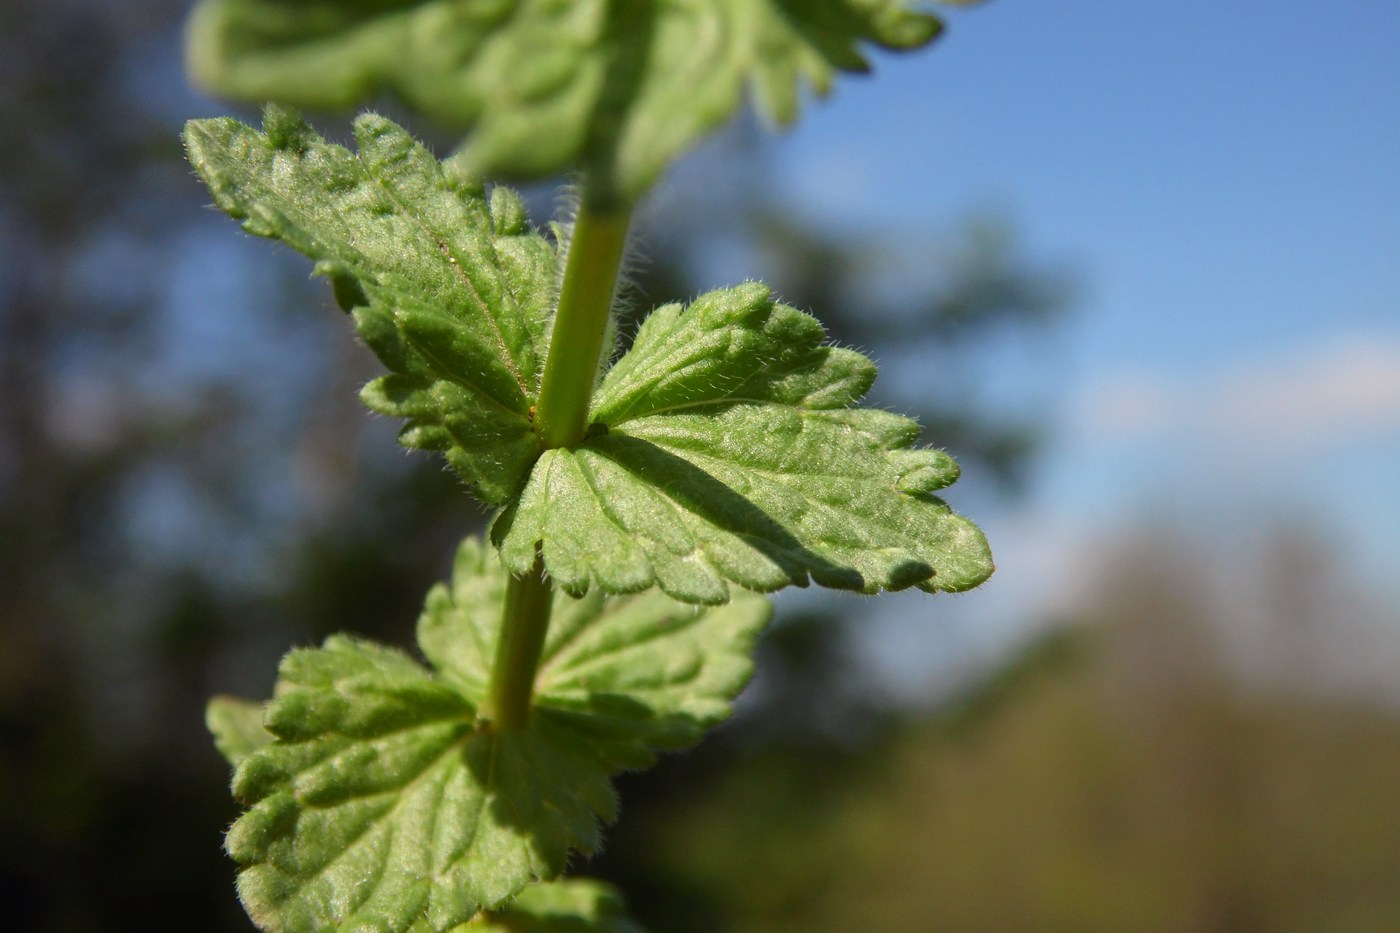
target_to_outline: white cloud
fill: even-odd
[[[1175,423],[1185,406],[1182,391],[1160,376],[1138,373],[1129,375],[1116,375],[1100,383],[1084,396],[1079,407],[1079,421],[1091,436],[1117,437],[1161,430]]]
[[[1263,441],[1291,446],[1400,428],[1400,345],[1353,339],[1326,346],[1319,354],[1244,368],[1223,378],[1215,426],[1230,436],[1241,435]]]
[[[1172,379],[1162,373],[1122,374],[1100,382],[1082,397],[1077,422],[1090,439],[1119,441],[1136,436],[1190,440],[1219,448],[1273,453],[1290,452],[1308,446],[1355,441],[1400,430],[1400,341],[1353,336],[1266,359],[1251,360],[1194,379]]]

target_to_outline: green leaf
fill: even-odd
[[[535,885],[525,889],[506,910],[490,913],[457,929],[454,933],[580,933],[641,933],[641,929],[627,919],[622,899],[611,886],[594,880],[572,879],[554,883]]]
[[[392,122],[371,114],[355,120],[358,155],[320,138],[295,113],[269,106],[262,133],[231,119],[191,121],[184,132],[189,158],[219,206],[256,235],[278,239],[316,261],[315,272],[331,278],[338,301],[352,310],[359,333],[392,372],[368,384],[361,396],[373,411],[408,419],[400,440],[407,446],[439,450],[488,503],[501,504],[514,493],[540,450],[530,424],[530,401],[536,393],[554,301],[555,247],[528,227],[518,198],[504,189],[493,190],[489,205],[481,185],[445,171],[430,153]]]
[[[772,300],[766,287],[751,284],[702,296],[687,309],[675,304],[657,310],[643,324],[630,351],[609,371],[594,400],[593,427],[582,445],[543,453],[518,499],[498,516],[491,531],[506,566],[519,573],[531,567],[539,541],[550,575],[569,592],[632,592],[656,585],[680,601],[721,604],[729,595],[728,583],[763,591],[812,582],[864,592],[918,586],[929,591],[967,589],[987,579],[993,568],[984,535],[931,493],[955,481],[957,465],[942,451],[911,448],[919,429],[911,419],[854,406],[876,378],[874,364],[854,351],[828,346],[818,321]]]
[[[925,45],[942,30],[940,20],[906,0],[666,0],[358,0],[202,0],[191,21],[187,55],[194,78],[217,93],[256,102],[271,99],[308,107],[348,107],[388,90],[428,115],[471,129],[464,155],[474,169],[488,175],[541,176],[580,166],[627,198],[638,196],[680,154],[733,115],[749,91],[763,115],[782,125],[796,118],[803,84],[824,95],[838,71],[867,71],[863,44],[906,50]]]
[[[742,591],[728,604],[703,610],[653,591],[609,600],[598,590],[580,598],[557,593],[536,681],[535,723],[562,731],[585,731],[601,765],[609,771],[650,766],[656,749],[679,749],[694,744],[711,727],[729,716],[729,702],[752,675],[751,644],[771,614],[767,598]],[[507,578],[493,551],[471,537],[458,549],[451,588],[439,585],[430,592],[418,628],[418,641],[426,657],[468,696],[484,698],[497,643]]]
[[[217,696],[211,700],[206,709],[206,726],[214,737],[216,748],[230,764],[236,766],[250,754],[271,742],[274,737],[263,727],[263,709],[261,705],[231,696]]]
[[[650,764],[659,749],[684,747],[729,712],[729,702],[751,675],[751,643],[768,616],[767,601],[755,595],[707,612],[653,595],[605,601],[597,593],[584,601],[559,594],[537,686],[538,700],[528,730],[495,730],[479,716],[507,578],[491,552],[471,538],[459,550],[452,586],[432,590],[419,627],[421,646],[438,670],[432,672],[400,652],[341,636],[287,655],[263,722],[274,741],[245,753],[234,770],[233,793],[249,807],[226,837],[229,854],[242,866],[237,887],[248,913],[262,929],[280,931],[450,929],[506,902],[529,884],[558,876],[571,852],[591,853],[599,843],[599,825],[616,817],[610,774]],[[223,705],[245,722],[248,708]]]

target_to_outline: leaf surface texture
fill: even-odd
[[[241,867],[237,888],[252,919],[265,930],[448,930],[472,920],[481,910],[503,908],[529,884],[558,877],[570,852],[591,853],[599,843],[599,825],[616,817],[610,774],[651,764],[660,749],[686,747],[729,712],[729,702],[751,675],[751,644],[770,614],[766,599],[752,595],[709,611],[674,602],[657,593],[611,600],[557,596],[529,728],[497,731],[479,717],[507,579],[492,552],[470,538],[459,549],[452,585],[433,589],[419,625],[419,644],[434,666],[431,670],[399,651],[336,635],[319,648],[295,650],[283,660],[274,697],[261,713],[267,741],[230,742],[229,735],[250,733],[249,705],[220,699],[211,708],[210,723],[235,768],[232,791],[248,808],[230,830],[226,848]],[[546,894],[521,895],[526,907]]]
[[[255,235],[278,239],[316,261],[316,272],[331,278],[338,301],[353,312],[359,334],[392,372],[366,385],[361,397],[372,410],[408,420],[400,439],[406,446],[439,450],[486,502],[498,504],[510,497],[540,450],[528,414],[536,391],[553,308],[556,259],[553,245],[529,228],[517,197],[500,188],[488,200],[481,185],[451,173],[400,127],[371,113],[354,122],[358,154],[322,139],[295,114],[275,106],[266,109],[263,133],[229,118],[191,121],[184,132],[189,158],[219,206]]]
[[[730,597],[730,583],[761,592],[807,583],[865,592],[910,587],[954,591],[978,585],[992,572],[991,556],[982,532],[931,494],[957,479],[957,466],[945,452],[910,447],[919,435],[916,422],[876,409],[853,407],[875,380],[875,365],[857,352],[827,345],[818,321],[773,299],[764,286],[752,284],[705,294],[689,306],[663,306],[646,319],[630,349],[607,374],[595,398],[589,437],[577,447],[544,452],[517,500],[500,515],[491,530],[508,568],[526,572],[540,541],[550,575],[571,592],[632,592],[656,585],[678,600],[718,604]]]
[[[659,309],[642,325],[630,350],[609,369],[592,397],[592,427],[582,444],[543,452],[531,421],[554,303],[555,248],[530,229],[517,196],[499,187],[491,195],[447,170],[395,125],[372,115],[357,120],[358,155],[324,141],[287,111],[269,108],[263,133],[229,120],[198,121],[185,133],[192,160],[222,207],[254,233],[278,238],[315,259],[353,309],[359,332],[391,370],[361,393],[372,410],[407,418],[403,443],[441,451],[487,503],[502,507],[491,533],[511,571],[527,572],[540,542],[551,577],[576,596],[596,586],[609,593],[633,593],[657,585],[674,599],[716,605],[729,598],[731,584],[760,592],[809,583],[864,592],[910,587],[955,591],[975,586],[992,573],[991,558],[983,534],[932,494],[957,479],[957,465],[941,451],[914,448],[919,428],[913,420],[857,405],[875,379],[875,364],[855,351],[829,346],[816,319],[774,301],[763,285],[748,284]]]

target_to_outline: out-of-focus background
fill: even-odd
[[[875,401],[916,415],[965,465],[951,501],[989,529],[1001,570],[983,590],[957,597],[786,594],[738,717],[699,749],[622,782],[624,810],[604,856],[578,868],[619,882],[640,918],[657,931],[1391,931],[1400,929],[1400,33],[1396,4],[1184,0],[1175,4],[1004,0],[959,14],[936,50],[876,60],[875,80],[849,80],[782,139],[744,119],[681,166],[652,201],[635,302],[640,308],[755,276],[883,363]],[[340,629],[407,644],[423,591],[446,573],[454,541],[486,518],[433,459],[397,449],[393,425],[360,411],[354,391],[375,369],[306,263],[217,215],[180,156],[182,120],[231,111],[185,85],[178,0],[5,0],[0,17],[0,905],[8,931],[247,930],[219,838],[236,811],[201,716],[212,692],[265,696],[281,652]],[[452,139],[412,123],[445,154]],[[531,193],[546,220],[550,193]]]

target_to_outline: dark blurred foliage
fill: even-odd
[[[213,210],[180,156],[180,122],[223,109],[188,90],[178,55],[184,4],[167,0],[7,0],[0,9],[0,497],[0,894],[6,930],[246,930],[219,837],[234,813],[225,771],[201,725],[205,699],[216,691],[266,696],[281,652],[343,629],[406,645],[424,590],[446,572],[455,541],[486,518],[435,461],[398,451],[390,424],[365,417],[354,393],[375,368],[302,260],[243,235]],[[1060,279],[1025,265],[1004,236],[987,227],[961,240],[972,262],[942,257],[940,278],[901,292],[885,241],[817,235],[765,206],[762,169],[743,140],[730,196],[659,239],[634,275],[638,309],[703,290],[704,246],[728,230],[759,252],[757,263],[787,301],[818,313],[838,340],[866,347],[881,359],[915,353],[952,388],[956,361],[1002,329],[1023,330],[1050,320],[1064,298]],[[850,632],[827,614],[810,612],[779,625],[764,647],[762,690],[733,734],[780,738],[815,748],[888,729],[889,711],[865,708],[845,654]],[[969,393],[882,386],[880,401],[924,417],[931,442],[954,449],[970,472],[989,468],[1011,481],[1025,467],[1034,431],[979,414]],[[672,783],[722,773],[748,745],[732,737],[709,752],[628,782],[628,800],[663,799]],[[620,852],[611,870],[624,877],[648,855]]]
[[[210,754],[201,708],[214,690],[266,693],[280,652],[343,627],[403,642],[427,584],[440,575],[458,535],[481,517],[448,476],[424,462],[410,468],[381,429],[378,459],[358,456],[366,425],[353,396],[369,365],[301,267],[245,239],[213,212],[182,160],[177,133],[183,117],[205,109],[185,87],[177,45],[183,3],[10,0],[0,8],[0,380],[0,823],[0,897],[7,930],[247,929],[218,844],[233,811],[224,765]]]

